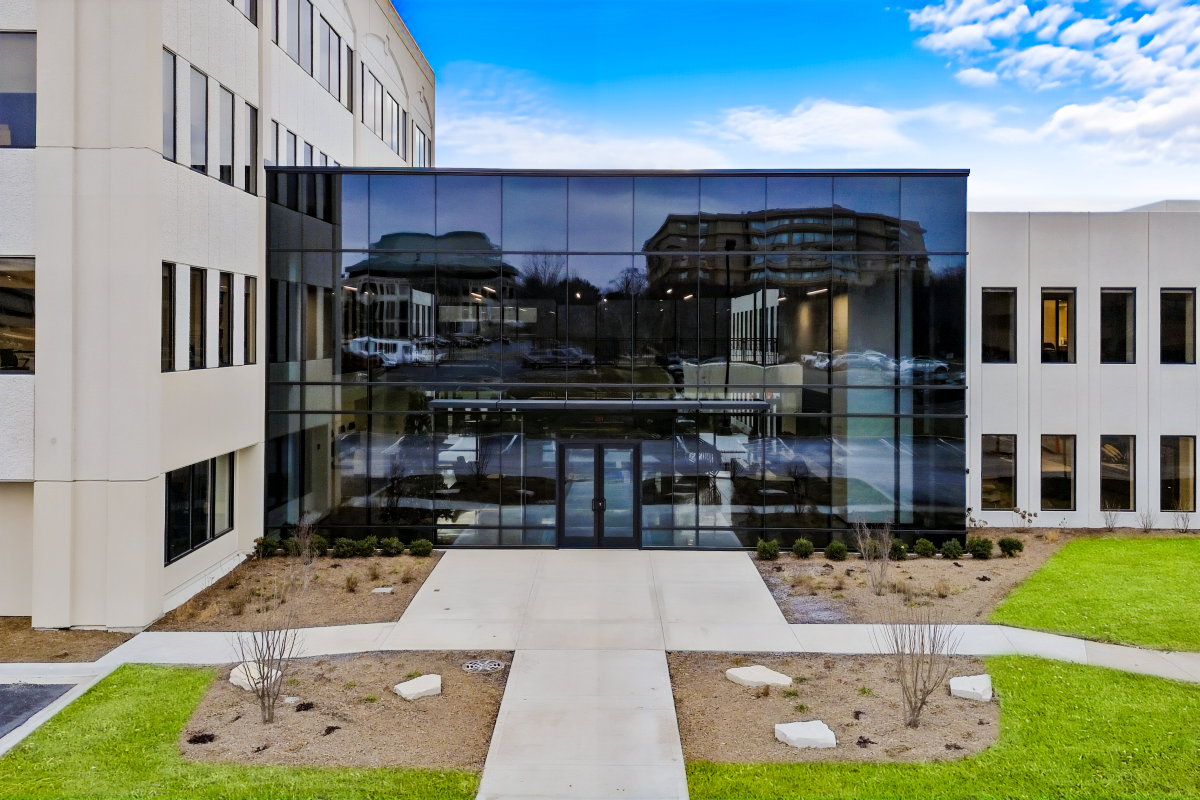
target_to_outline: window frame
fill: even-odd
[[[1133,435],[1111,434],[1105,435],[1101,434],[1100,439],[1099,486],[1099,498],[1102,511],[1132,512],[1137,510],[1136,470],[1137,466],[1137,437]],[[1104,472],[1105,467],[1104,450],[1106,444],[1112,444],[1116,446],[1114,440],[1125,440],[1121,443],[1128,445],[1128,458],[1129,476],[1127,481],[1129,488],[1129,502],[1127,506],[1117,507],[1105,503]]]
[[[230,452],[164,473],[164,565],[169,565],[195,552],[236,528],[235,514],[236,510],[236,453]],[[172,555],[172,476],[186,472],[187,490],[187,529],[189,533],[188,547]],[[215,529],[217,488],[215,479],[217,474],[217,462],[221,459],[228,459],[228,470],[226,492],[228,526],[219,531]],[[198,469],[203,469],[207,478],[203,513],[208,515],[203,521],[204,537],[198,544],[193,540],[196,527],[197,500],[195,490]]]
[[[1198,438],[1194,435],[1186,434],[1184,435],[1160,435],[1160,446],[1159,501],[1160,511],[1175,513],[1194,513],[1196,509],[1196,443]],[[1190,501],[1185,508],[1180,508],[1177,502],[1173,508],[1164,508],[1167,467],[1165,458],[1168,451],[1167,444],[1169,439],[1175,442],[1175,448],[1178,453],[1178,443],[1185,440],[1190,441],[1191,459],[1191,478]],[[1179,482],[1185,480],[1176,475],[1174,481]]]
[[[1043,287],[1040,294],[1041,304],[1041,364],[1077,364],[1077,288],[1059,288]],[[1066,326],[1068,335],[1064,358],[1047,358],[1045,334],[1046,330],[1046,302],[1059,302],[1062,298],[1053,295],[1065,295],[1069,301]],[[1061,331],[1058,326],[1061,316],[1056,312],[1054,316],[1055,328],[1054,353],[1062,353],[1062,346],[1056,343],[1062,339]]]
[[[980,510],[997,511],[1011,511],[1019,507],[1018,496],[1018,479],[1019,467],[1018,438],[1016,434],[981,434],[980,444],[981,462],[980,469],[981,479]],[[986,463],[985,459],[988,451],[988,439],[1008,439],[1011,443],[1011,475],[1007,476],[1011,481],[1012,506],[991,505],[983,498],[983,482],[989,478],[985,468]]]
[[[1137,314],[1136,307],[1137,297],[1136,288],[1130,287],[1101,287],[1100,292],[1100,344],[1098,356],[1100,364],[1136,364],[1137,333]],[[1130,328],[1128,334],[1129,340],[1125,347],[1127,355],[1124,360],[1114,360],[1105,358],[1105,295],[1123,295],[1128,297],[1128,312],[1132,319],[1128,324]]]
[[[0,335],[11,329],[17,332],[13,338],[15,343],[19,343],[27,335],[30,342],[30,349],[5,348],[0,354],[0,374],[28,374],[32,375],[36,373],[36,345],[37,329],[36,306],[36,259],[31,257],[0,257],[0,276],[5,272],[30,274],[28,290],[21,286],[22,280],[16,279],[18,285],[15,290],[0,286],[0,291],[6,294],[10,291],[21,293],[28,291],[30,296],[28,302],[29,319],[27,325],[15,325],[10,328],[7,324],[3,324],[4,316],[0,316]],[[18,293],[15,304],[18,308],[24,304]],[[28,353],[22,365],[20,353]],[[0,306],[0,311],[4,310],[6,304]]]
[[[177,56],[167,48],[163,48],[163,75],[164,79],[163,92],[163,158],[171,162],[177,162],[178,138],[178,111],[177,107],[178,91],[177,81],[178,60]],[[167,74],[169,65],[170,76],[169,87],[170,94],[169,103],[170,107],[169,128],[168,132],[167,96],[168,88]]]
[[[13,92],[14,95],[33,95],[33,107],[27,110],[31,112],[32,126],[32,141],[27,144],[13,144],[13,133],[21,134],[24,130],[24,126],[19,124],[15,131],[7,122],[22,122],[21,117],[10,117],[5,121],[9,131],[9,140],[7,144],[0,144],[0,150],[33,149],[37,147],[37,39],[38,35],[36,31],[22,30],[0,30],[0,37],[31,37],[33,44],[33,54],[32,75],[34,83],[33,92]]]
[[[243,325],[244,329],[243,342],[243,363],[247,365],[257,364],[257,280],[255,276],[244,276],[243,283]]]
[[[1159,322],[1160,356],[1159,363],[1163,365],[1196,365],[1196,287],[1160,287]],[[1184,346],[1185,353],[1190,352],[1190,359],[1186,355],[1184,360],[1166,360],[1163,352],[1165,343],[1163,319],[1163,305],[1168,295],[1182,295],[1190,297],[1190,319],[1185,321],[1185,334],[1186,340]]]
[[[218,161],[218,180],[230,186],[234,185],[234,167],[236,156],[236,97],[234,93],[218,83],[219,95],[219,107],[218,111],[220,126]],[[228,143],[228,153],[224,152]],[[223,118],[228,114],[228,119]]]
[[[207,369],[207,269],[191,267],[189,275],[189,369]]]
[[[175,357],[176,339],[177,290],[176,283],[176,264],[169,262],[162,262],[163,295],[160,299],[162,316],[161,323],[161,372],[165,373],[176,371]]]
[[[220,272],[218,278],[218,345],[217,349],[218,361],[218,367],[233,366],[233,274],[228,272]]]
[[[983,287],[981,291],[980,352],[982,364],[1016,364],[1019,359],[1017,347],[1017,335],[1019,320],[1019,308],[1018,303],[1019,293],[1017,287]],[[982,300],[987,294],[1008,294],[1010,301],[1009,358],[1003,360],[989,357],[984,349],[988,338],[985,332],[987,321]]]
[[[253,195],[258,195],[259,147],[258,116],[258,109],[249,103],[245,101],[245,146],[247,150],[243,190]]]
[[[208,132],[210,111],[207,91],[209,78],[207,74],[198,69],[193,65],[189,65],[191,82],[190,87],[192,91],[190,98],[189,135],[189,165],[192,170],[207,175],[208,173],[209,140]],[[196,116],[197,110],[195,92],[197,76],[203,80],[204,89],[202,93],[203,101],[203,120],[202,124],[203,136],[203,163],[196,163],[195,145],[196,141]]]
[[[1071,458],[1069,466],[1070,486],[1070,507],[1052,506],[1046,506],[1047,491],[1045,491],[1047,476],[1044,458],[1040,458],[1041,466],[1039,473],[1041,490],[1039,499],[1040,511],[1076,511],[1078,504],[1077,469],[1078,463],[1078,452],[1077,448],[1078,438],[1075,434],[1041,434],[1039,445],[1039,458],[1045,449],[1046,439],[1057,439],[1069,441],[1071,450]]]

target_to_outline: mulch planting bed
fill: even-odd
[[[98,659],[131,638],[131,634],[89,630],[36,630],[32,628],[31,616],[21,617],[0,617],[0,663],[61,662],[90,662]]]
[[[511,663],[511,652],[453,652],[378,653],[297,660],[282,688],[273,723],[263,725],[256,694],[228,683],[232,664],[221,671],[179,736],[179,747],[186,760],[261,765],[364,767],[396,766],[482,770]],[[442,675],[442,694],[407,701],[394,694],[393,687],[416,673]],[[471,659],[497,659],[505,665],[492,673],[466,673],[461,666]],[[295,704],[284,704],[284,695],[299,698]]]
[[[308,588],[303,592],[297,591],[300,573],[299,557],[275,557],[247,560],[221,579],[157,621],[150,629],[154,631],[251,631],[259,626],[260,609],[272,605],[267,601],[277,589],[285,599],[284,610],[295,610],[298,626],[310,627],[396,621],[400,617],[442,555],[439,550],[427,557],[416,557],[406,554],[396,557],[341,558],[319,557],[310,564]],[[392,587],[392,594],[371,593],[377,587]]]
[[[883,596],[875,596],[869,587],[863,561],[852,551],[843,562],[829,561],[819,552],[804,560],[786,550],[774,561],[753,560],[788,623],[871,623],[887,621],[896,600],[936,607],[947,622],[966,624],[986,622],[992,610],[1018,584],[1044,564],[1071,536],[1056,530],[1021,531],[989,529],[985,532],[971,531],[970,536],[982,535],[995,541],[1004,536],[1012,536],[1024,542],[1024,551],[1012,558],[1004,557],[996,547],[992,558],[978,561],[966,553],[959,559],[913,558],[888,563],[888,589]]]
[[[905,727],[900,684],[890,675],[890,660],[880,656],[853,656],[686,653],[669,653],[668,661],[685,760],[731,763],[772,762],[863,762],[940,761],[961,758],[994,744],[999,734],[999,708],[995,700],[984,703],[949,696],[948,678],[986,672],[980,658],[955,656],[945,685],[931,694],[917,729]],[[821,720],[834,732],[838,746],[827,749],[798,749],[775,739],[774,724]],[[771,687],[769,693],[735,684],[724,677],[726,668],[759,664],[794,678],[791,691]]]

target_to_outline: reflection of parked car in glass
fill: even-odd
[[[420,366],[432,366],[443,361],[446,355],[431,348],[418,348],[413,351],[412,364]]]
[[[527,368],[534,369],[540,369],[546,367],[558,367],[591,366],[595,364],[593,356],[586,354],[578,347],[558,347],[560,348],[539,349],[531,350],[522,356],[522,365]]]
[[[345,348],[345,352],[364,361],[376,359],[381,366],[391,367],[403,364],[413,363],[413,357],[416,350],[414,343],[407,339],[384,339],[372,337],[359,337],[350,341]]]
[[[902,378],[902,383],[925,384],[937,384],[946,383],[949,376],[949,365],[944,361],[927,357],[905,357],[900,360],[899,367]]]
[[[815,369],[824,370],[829,368],[830,364],[830,353],[817,351],[816,352],[801,355],[800,360],[803,365]]]

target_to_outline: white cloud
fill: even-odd
[[[867,152],[905,150],[912,148],[915,144],[898,130],[899,119],[891,112],[871,106],[847,105],[824,99],[803,102],[786,114],[763,107],[746,107],[725,110],[716,130],[724,138],[748,143],[766,152],[785,153],[801,153],[821,149],[845,150]]]
[[[970,67],[959,71],[955,75],[956,80],[965,85],[977,88],[987,88],[996,85],[999,79],[996,73],[974,67]]]

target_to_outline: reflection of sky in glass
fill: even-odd
[[[632,250],[633,200],[632,177],[571,177],[569,184],[569,246],[572,251],[628,251]]]
[[[633,257],[628,255],[570,255],[569,260],[570,277],[584,280],[601,290],[602,292],[619,291],[623,280],[630,282],[626,273],[633,265]]]
[[[767,208],[772,209],[785,209],[830,208],[832,204],[832,187],[833,179],[829,177],[786,176],[780,177],[773,176],[767,178]]]
[[[430,175],[371,175],[370,180],[371,207],[370,212],[370,242],[377,246],[383,237],[390,234],[405,233],[434,236],[434,178]]]
[[[924,230],[924,249],[931,251],[962,251],[966,250],[965,231],[966,178],[957,176],[917,177],[907,176],[901,179],[901,206],[903,219],[918,223]],[[902,242],[903,249],[910,249],[916,243]]]
[[[659,231],[669,214],[697,216],[699,209],[699,179],[695,177],[636,177],[634,181],[634,248],[639,249]]]
[[[564,251],[567,245],[567,179],[563,177],[548,177],[504,176],[503,181],[503,247],[510,251]]]
[[[898,218],[900,214],[899,177],[866,177],[862,176],[844,177],[839,176],[834,178],[834,203],[843,208],[852,210],[860,214],[878,214]]]
[[[701,192],[700,209],[702,213],[744,214],[762,211],[765,207],[765,179],[761,177],[710,177],[706,176],[701,178]]]
[[[437,180],[437,214],[436,223],[438,235],[443,236],[449,233],[464,231],[482,234],[494,248],[501,248],[501,177],[495,176],[438,175]]]
[[[343,175],[342,180],[341,234],[342,238],[341,246],[345,249],[368,249],[368,226],[369,213],[368,190],[368,175]]]

